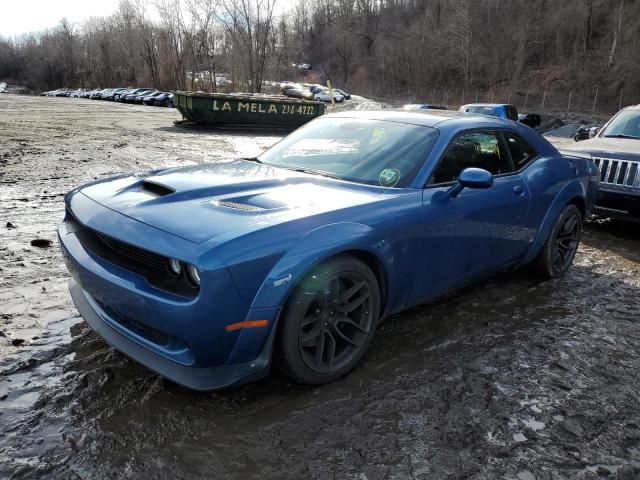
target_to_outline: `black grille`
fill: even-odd
[[[94,300],[107,315],[112,319],[132,331],[156,344],[163,346],[168,345],[170,340],[168,335],[163,332],[117,312],[102,302],[94,298]]]
[[[93,233],[109,248],[119,255],[128,258],[132,261],[148,266],[157,270],[160,272],[169,273],[167,259],[162,256],[133,246],[96,232]]]
[[[199,288],[191,283],[188,279],[184,268],[181,275],[175,275],[170,271],[167,258],[163,256],[140,248],[93,230],[81,224],[68,212],[66,220],[69,232],[74,232],[82,245],[88,250],[94,254],[120,267],[143,276],[149,284],[158,289],[182,296],[192,298],[198,295]]]

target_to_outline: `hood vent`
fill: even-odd
[[[252,205],[251,205],[229,201],[220,201],[216,203],[217,205],[228,208],[245,211],[251,211],[255,212],[259,211],[263,211],[265,209]]]
[[[141,189],[144,191],[159,197],[165,196],[170,194],[175,193],[175,190],[169,187],[157,183],[146,181],[141,182]]]

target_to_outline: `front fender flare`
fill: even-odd
[[[375,255],[384,267],[387,278],[387,289],[385,293],[387,299],[393,298],[393,293],[390,289],[395,287],[391,273],[393,262],[393,257],[389,241],[368,226],[357,223],[344,222],[327,225],[318,228],[301,237],[296,243],[276,264],[269,273],[255,296],[251,308],[266,308],[278,306],[283,306],[291,292],[299,282],[312,268],[328,258],[349,250],[362,250]]]
[[[270,359],[274,347],[275,337],[281,311],[289,296],[304,276],[314,267],[329,258],[346,251],[353,250],[365,251],[376,256],[385,268],[387,308],[390,300],[395,297],[396,287],[392,270],[394,265],[392,250],[388,240],[368,226],[356,223],[345,222],[322,226],[301,237],[279,260],[270,271],[254,298],[246,320],[259,319],[268,319],[270,328],[243,329],[238,336],[235,346],[226,363],[238,363],[247,362],[259,356]]]

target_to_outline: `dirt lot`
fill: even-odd
[[[525,271],[510,273],[393,318],[383,325],[362,365],[346,379],[317,389],[294,384],[276,372],[262,382],[215,394],[197,394],[178,387],[113,351],[79,319],[66,290],[67,274],[56,245],[55,226],[63,216],[63,193],[82,183],[119,172],[214,161],[229,156],[252,155],[279,139],[277,135],[236,134],[182,129],[171,124],[179,115],[173,110],[62,98],[39,98],[4,95],[0,101],[0,478],[222,478],[485,479],[640,478],[640,228],[608,222],[589,223],[574,267],[564,279],[541,282]]]

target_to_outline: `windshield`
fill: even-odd
[[[640,139],[640,110],[623,110],[616,115],[606,128],[602,131],[601,136],[608,137],[616,137]]]
[[[321,118],[305,125],[288,136],[258,157],[261,162],[294,170],[322,174],[354,182],[389,187],[408,187],[420,168],[438,136],[438,129],[388,121],[355,119],[351,118]]]

